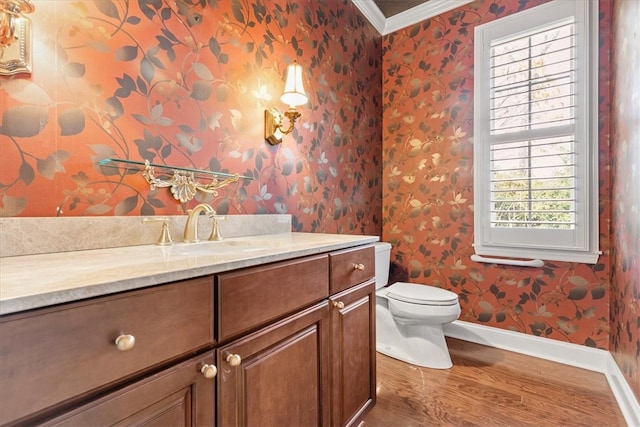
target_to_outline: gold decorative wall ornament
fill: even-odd
[[[32,46],[31,33],[31,21],[26,15],[35,11],[35,7],[30,0],[0,0],[0,75],[11,75],[21,73],[30,73],[32,69],[31,44]]]
[[[249,176],[243,176],[236,173],[234,174],[158,164],[153,164],[146,160],[144,162],[135,160],[112,158],[105,158],[97,162],[97,166],[102,167],[112,167],[135,171],[141,171],[143,176],[150,186],[151,190],[158,188],[170,187],[170,191],[175,199],[183,203],[192,200],[198,191],[200,191],[217,196],[219,192],[217,190],[229,184],[236,182],[240,179],[247,180],[252,180],[253,178]],[[164,169],[163,175],[171,176],[168,180],[156,177],[154,168]],[[196,176],[210,178],[210,182],[204,184],[197,181]]]
[[[220,181],[216,176],[211,176],[211,182],[204,184],[196,181],[195,172],[175,169],[173,171],[173,176],[168,180],[159,179],[155,177],[154,167],[147,161],[145,161],[145,166],[142,173],[144,178],[150,185],[151,190],[155,190],[158,187],[169,187],[173,197],[183,203],[192,200],[195,196],[198,190],[216,196],[218,195],[218,189],[230,184],[238,181],[239,175],[235,174]]]

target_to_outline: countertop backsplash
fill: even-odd
[[[0,218],[0,258],[5,257],[120,247],[144,245],[156,243],[161,235],[162,222],[141,223],[142,217],[124,216],[112,217],[30,217]],[[238,237],[291,232],[291,215],[283,214],[265,214],[263,215],[228,215],[225,220],[218,220],[220,233],[224,237]],[[187,219],[186,215],[157,217],[168,219],[168,226],[173,242],[182,242],[185,225]],[[212,220],[201,214],[198,225],[198,235],[201,240],[206,240],[212,231]]]

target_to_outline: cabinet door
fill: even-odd
[[[95,400],[77,409],[44,423],[44,425],[63,426],[117,426],[134,425],[157,426],[213,426],[215,418],[215,378],[211,378],[215,371],[210,368],[214,362],[214,355],[212,351],[148,377],[122,389]],[[203,370],[204,365],[209,365],[209,371]],[[207,373],[206,378],[203,371]]]
[[[324,302],[218,349],[217,364],[220,371],[218,377],[218,425],[226,427],[237,426],[276,427],[289,426],[304,427],[329,426],[328,328],[328,307]]]
[[[376,396],[375,387],[376,382],[375,327],[375,280],[370,280],[362,284],[331,297],[331,324],[332,328],[331,341],[332,350],[331,393],[332,426],[356,425],[374,405]]]

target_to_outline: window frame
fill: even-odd
[[[600,254],[599,247],[598,171],[598,2],[579,0],[555,0],[548,3],[486,23],[475,28],[474,85],[474,248],[476,255],[516,258],[527,258],[595,264]],[[562,233],[562,238],[558,239],[559,233],[552,229],[528,229],[491,227],[491,207],[490,160],[491,142],[501,138],[490,134],[490,100],[491,96],[490,59],[492,42],[516,38],[548,26],[552,23],[565,20],[570,16],[575,17],[576,39],[576,123],[575,127],[577,176],[576,228],[568,233]]]

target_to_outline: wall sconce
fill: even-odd
[[[21,73],[31,73],[31,24],[30,19],[25,15],[35,11],[35,7],[30,0],[0,0],[0,75],[11,75]]]
[[[304,90],[302,78],[302,67],[295,61],[287,67],[287,74],[284,92],[281,97],[281,101],[289,106],[289,110],[281,114],[277,109],[273,108],[265,110],[265,138],[272,146],[281,143],[283,136],[292,132],[294,127],[295,121],[300,117],[300,113],[296,111],[296,107],[307,103],[308,99]],[[289,126],[286,130],[282,128],[283,115],[287,117],[289,122]]]

